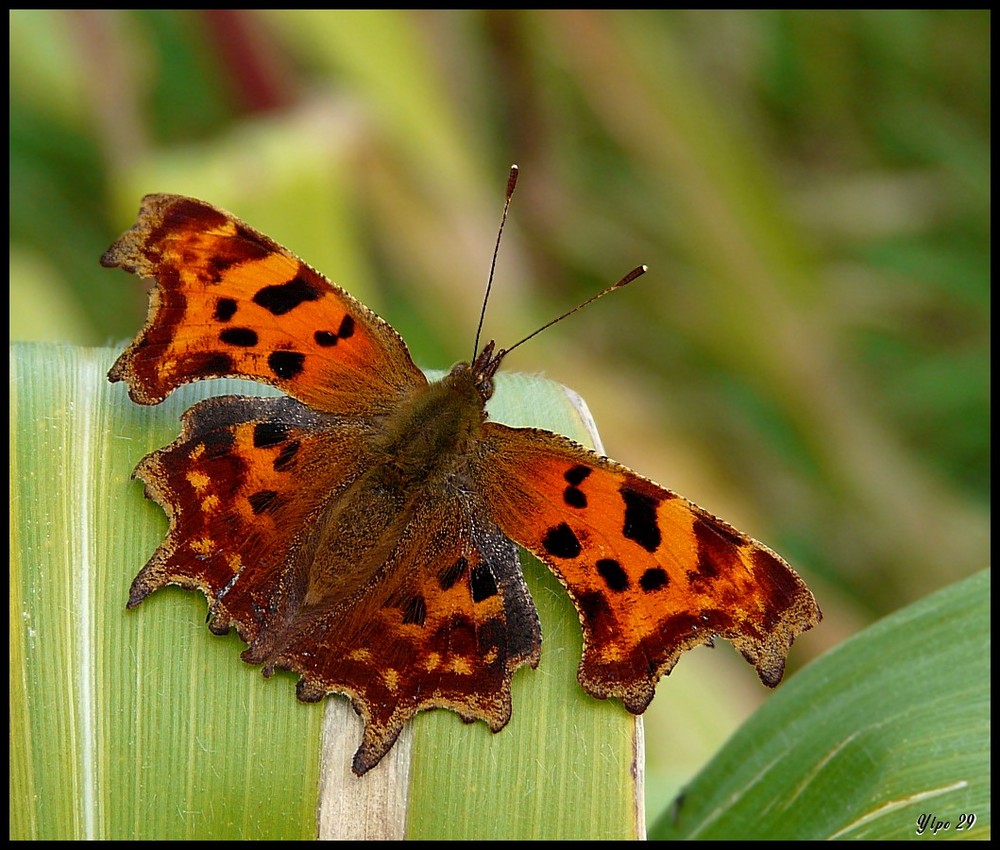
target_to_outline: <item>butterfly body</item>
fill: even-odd
[[[456,474],[473,449],[486,419],[485,405],[493,393],[493,380],[467,363],[459,363],[442,378],[416,390],[405,405],[386,421],[378,443],[386,467],[421,479],[438,474]]]
[[[520,568],[517,543],[541,558],[565,585],[579,613],[584,639],[579,681],[592,696],[618,698],[634,713],[646,709],[658,681],[684,650],[720,635],[733,642],[770,686],[778,683],[793,638],[819,621],[819,610],[804,583],[778,555],[692,503],[565,437],[533,428],[513,428],[490,420],[485,410],[504,351],[489,343],[472,363],[460,363],[439,381],[428,382],[391,326],[293,255],[228,214],[195,199],[156,194],[145,199],[137,223],[107,251],[101,262],[156,278],[147,325],[114,365],[108,378],[126,381],[136,402],[155,403],[185,381],[222,376],[249,377],[275,385],[289,396],[263,399],[228,396],[203,401],[185,414],[179,439],[142,459],[135,473],[171,518],[169,534],[131,585],[130,608],[166,583],[202,590],[209,600],[212,631],[235,629],[248,644],[245,661],[299,672],[298,697],[310,702],[334,692],[348,694],[366,726],[353,768],[363,774],[390,749],[404,723],[422,708],[445,707],[500,730],[511,715],[510,682],[514,669],[538,663],[542,632]]]

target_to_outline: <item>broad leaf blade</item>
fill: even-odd
[[[989,612],[990,574],[988,570],[942,590],[870,626],[799,673],[745,724],[650,831],[654,838],[747,839],[807,839],[836,838],[889,839],[916,837],[921,814],[951,823],[947,838],[989,836],[990,810],[990,623]]]
[[[585,698],[572,675],[579,657],[579,625],[564,593],[537,563],[527,569],[541,608],[547,648],[542,670],[519,673],[514,682],[515,717],[525,716],[494,737],[480,724],[466,726],[448,711],[418,715],[413,771],[403,745],[361,780],[349,773],[348,758],[360,740],[360,726],[342,697],[309,706],[295,700],[292,675],[279,673],[270,681],[237,657],[244,644],[233,634],[219,639],[205,628],[206,603],[200,595],[167,587],[133,611],[124,610],[129,582],[163,537],[167,520],[129,476],[139,458],[177,436],[180,413],[204,395],[261,390],[245,383],[212,381],[182,388],[156,408],[139,407],[104,378],[115,352],[40,345],[11,347],[10,835],[21,838],[298,838],[402,836],[405,823],[410,835],[636,835],[641,823],[634,773],[636,722],[618,706]],[[515,402],[504,415],[516,424],[546,424],[541,398],[573,419],[563,391],[546,381],[514,382],[514,392],[497,391]],[[507,752],[485,768],[482,753]],[[541,816],[564,808],[566,818]],[[525,815],[525,798],[536,807]],[[485,793],[469,797],[475,784]]]
[[[306,838],[314,836],[320,715],[295,702],[289,681],[264,682],[257,671],[239,661],[237,637],[215,638],[205,629],[205,599],[170,587],[131,613],[124,608],[131,577],[152,553],[167,527],[162,511],[142,498],[142,486],[129,478],[139,457],[176,436],[179,414],[203,388],[197,388],[150,411],[127,402],[123,388],[106,383],[112,352],[39,345],[14,345],[11,357],[11,469],[12,515],[11,588],[11,693],[11,836],[45,838]]]

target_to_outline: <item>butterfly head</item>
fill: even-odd
[[[499,368],[504,357],[507,353],[506,349],[496,349],[495,341],[490,341],[471,363],[463,362],[456,364],[445,379],[452,383],[460,383],[472,386],[480,396],[483,403],[489,400],[494,392],[494,383],[493,378]]]

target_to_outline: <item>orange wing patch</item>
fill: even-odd
[[[372,311],[272,240],[227,213],[199,200],[161,193],[144,197],[136,224],[105,252],[100,263],[156,279],[145,328],[114,364],[108,379],[127,382],[134,402],[155,404],[184,382],[213,377],[244,377],[269,383],[317,409],[339,413],[386,413],[395,408],[410,388],[426,383],[397,333]]]
[[[757,670],[762,682],[773,687],[781,680],[787,651],[795,637],[818,623],[821,615],[810,592],[795,572],[775,553],[694,504],[566,438],[536,429],[515,429],[492,423],[486,425],[478,464],[481,476],[491,484],[484,488],[484,500],[503,531],[549,565],[568,590],[580,615],[584,636],[584,651],[578,675],[583,687],[595,697],[618,697],[634,714],[643,712],[654,695],[656,681],[673,667],[682,651],[720,636],[731,642]]]

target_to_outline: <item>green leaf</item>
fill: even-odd
[[[360,780],[350,773],[349,760],[360,739],[360,723],[343,697],[308,706],[295,700],[292,674],[279,673],[270,681],[237,657],[243,645],[235,634],[216,638],[205,627],[206,602],[200,595],[168,587],[131,612],[124,607],[130,580],[161,541],[167,520],[129,476],[139,458],[177,436],[180,414],[198,398],[228,392],[267,392],[257,385],[231,381],[188,385],[152,409],[131,404],[123,387],[106,383],[114,351],[19,343],[11,347],[10,402],[10,837],[56,839],[398,837],[634,837],[642,832],[638,724],[619,704],[586,698],[574,677],[581,641],[576,614],[562,589],[537,563],[526,563],[526,573],[543,621],[544,647],[540,669],[519,671],[514,680],[514,720],[496,736],[482,724],[465,725],[450,711],[421,713],[384,761]],[[492,413],[516,424],[535,424],[585,438],[580,411],[561,387],[541,379],[501,375]]]
[[[911,605],[860,632],[795,676],[745,724],[652,828],[651,837],[663,839],[897,839],[918,836],[921,815],[949,825],[937,837],[988,837],[990,829],[990,570],[986,570]]]

